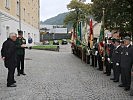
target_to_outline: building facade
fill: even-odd
[[[0,0],[0,48],[3,41],[5,41],[8,37],[10,32],[16,32],[17,34],[18,30],[22,30],[24,34],[23,33],[24,37],[24,38],[28,39],[29,34],[30,32],[30,36],[33,38],[33,42],[39,42],[40,40],[39,30],[40,24],[40,0]]]
[[[42,42],[46,40],[55,40],[66,39],[70,38],[70,34],[68,34],[68,29],[66,28],[62,25],[40,25],[40,35],[41,33],[40,37],[40,41]]]

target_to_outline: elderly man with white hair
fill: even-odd
[[[4,64],[5,66],[8,70],[7,83],[7,87],[16,87],[16,83],[15,85],[16,81],[14,79],[15,67],[16,69],[17,63],[17,58],[16,49],[15,42],[17,38],[17,37],[16,33],[11,33],[10,32],[9,37],[3,44],[1,51],[1,55],[3,60],[4,60]]]

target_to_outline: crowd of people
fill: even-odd
[[[133,71],[132,65],[133,63],[133,46],[131,44],[131,38],[128,36],[127,36],[122,39],[124,40],[117,39],[110,37],[105,43],[101,42],[98,43],[96,38],[92,41],[94,41],[94,45],[91,54],[91,66],[98,67],[99,72],[100,71],[103,71],[106,76],[114,76],[110,78],[114,83],[119,82],[121,82],[122,83],[118,86],[124,88],[125,91],[129,91],[130,89],[130,95],[133,96],[133,80],[131,83],[131,81],[133,77],[132,75],[133,75],[132,71]]]
[[[25,53],[26,43],[26,39],[23,38],[23,31],[18,31],[18,38],[16,33],[10,33],[9,37],[3,44],[1,51],[1,56],[4,62],[5,67],[8,69],[7,83],[7,87],[16,87],[16,83],[15,85],[16,82],[14,78],[15,69],[17,68],[17,74],[18,72],[17,76],[23,75],[27,75],[24,72],[24,61]]]

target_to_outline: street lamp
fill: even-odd
[[[21,1],[19,0],[19,29],[21,32]]]

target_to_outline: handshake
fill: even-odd
[[[32,49],[32,46],[27,46],[26,44],[22,44],[21,47],[24,48],[28,49]]]

